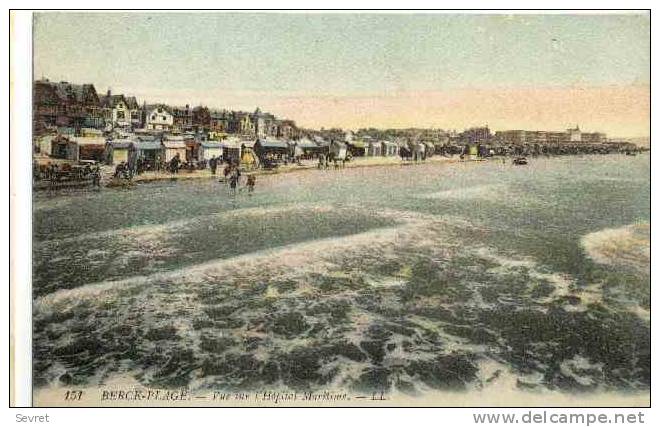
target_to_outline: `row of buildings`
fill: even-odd
[[[93,84],[76,84],[64,81],[56,82],[43,79],[34,82],[33,93],[33,119],[35,136],[50,133],[57,129],[68,128],[74,133],[80,133],[82,129],[96,129],[108,132],[117,129],[128,131],[138,129],[177,133],[194,132],[204,132],[212,139],[220,139],[231,134],[257,138],[274,137],[290,139],[299,137],[299,131],[294,121],[279,118],[258,108],[253,112],[249,112],[212,109],[205,106],[170,106],[162,104],[139,104],[135,97],[121,94],[113,94],[109,89],[103,96],[97,92]]]
[[[76,84],[43,79],[34,82],[33,114],[35,155],[78,161],[83,160],[103,161],[113,164],[126,160],[124,153],[131,153],[156,164],[169,161],[176,152],[183,162],[194,163],[217,157],[236,162],[244,161],[243,154],[253,152],[256,161],[310,158],[329,152],[331,144],[343,145],[350,157],[409,155],[423,158],[432,154],[489,153],[556,153],[591,152],[616,149],[617,142],[608,140],[606,134],[583,132],[577,125],[564,131],[510,130],[491,132],[488,126],[474,127],[459,132],[436,129],[361,129],[354,133],[340,129],[300,129],[293,120],[280,119],[257,108],[253,113],[186,105],[181,107],[158,104],[139,103],[136,97],[113,93],[109,90],[100,96],[92,84]]]
[[[508,130],[492,132],[488,126],[472,127],[459,132],[454,130],[446,131],[438,129],[392,129],[388,130],[370,129],[360,129],[356,134],[361,137],[367,137],[385,139],[397,138],[416,139],[423,141],[432,141],[436,143],[448,145],[474,144],[491,145],[518,145],[541,144],[564,144],[579,143],[596,144],[608,142],[606,134],[597,132],[582,132],[577,124],[574,128],[570,128],[563,131],[519,130]]]
[[[344,138],[329,140],[316,135],[310,138],[304,137],[295,140],[270,137],[253,139],[235,136],[230,136],[218,141],[206,139],[201,134],[189,133],[179,134],[163,133],[147,130],[129,133],[115,133],[107,137],[92,129],[84,128],[80,135],[45,135],[37,140],[35,151],[41,158],[59,159],[77,162],[86,161],[102,162],[111,165],[116,165],[123,162],[142,160],[155,169],[162,168],[176,156],[184,163],[194,168],[205,167],[212,158],[231,163],[257,167],[264,164],[317,158],[338,149],[352,157],[377,156],[398,156],[406,144],[404,140],[397,142],[378,140]]]
[[[142,129],[131,132],[116,132],[105,134],[99,130],[83,128],[80,135],[67,134],[44,135],[36,140],[35,153],[40,159],[59,159],[76,162],[87,161],[101,162],[111,165],[127,162],[135,164],[138,160],[147,165],[144,170],[163,169],[175,156],[190,169],[206,168],[212,158],[250,168],[270,165],[277,163],[329,157],[341,160],[350,158],[369,157],[388,157],[399,156],[405,159],[422,160],[435,155],[464,155],[486,157],[494,155],[535,155],[588,154],[618,152],[634,149],[630,144],[613,142],[601,143],[576,142],[549,144],[497,144],[475,141],[468,143],[449,143],[438,140],[428,140],[401,138],[386,140],[376,139],[366,135],[356,136],[350,132],[326,138],[320,135],[304,136],[298,139],[288,139],[271,137],[259,138],[229,136],[219,140],[208,139],[203,133],[193,133],[175,134],[146,129]]]

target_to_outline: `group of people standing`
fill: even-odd
[[[332,162],[335,169],[344,168],[348,159],[347,156],[340,158],[336,158],[330,154],[322,154],[324,153],[318,155],[318,169],[329,169]]]
[[[235,163],[227,162],[223,170],[224,179],[220,182],[227,182],[229,185],[231,195],[235,195],[240,182],[241,174],[239,166]],[[223,161],[222,157],[212,156],[209,160],[209,165],[212,175],[216,175],[218,167],[222,165]],[[256,182],[256,177],[252,174],[248,174],[246,182],[248,193],[253,193]]]
[[[237,190],[236,190],[240,182],[241,174],[239,167],[237,165],[229,163],[225,167],[223,171],[224,179],[229,185],[231,195],[235,195]],[[254,174],[248,174],[246,182],[246,186],[249,193],[253,193],[256,182],[256,178]],[[214,171],[212,167],[212,174]]]
[[[230,195],[235,195],[240,182],[241,172],[237,164],[227,163],[223,171],[224,179],[223,181],[229,183]],[[114,178],[118,178],[133,179],[134,171],[129,162],[120,162],[115,168]],[[166,164],[170,173],[177,174],[180,169],[182,164],[178,153]],[[222,158],[214,156],[208,162],[212,175],[216,175],[217,169],[222,163]],[[256,182],[256,178],[254,174],[248,174],[245,185],[247,189],[248,193],[253,193]]]

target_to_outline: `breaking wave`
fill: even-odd
[[[646,274],[650,268],[650,223],[638,223],[616,228],[609,228],[588,234],[582,238],[581,244],[590,258],[600,264],[621,268],[630,269]]]

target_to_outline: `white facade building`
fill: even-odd
[[[112,95],[109,89],[107,95],[100,97],[101,106],[106,110],[106,123],[110,128],[121,127],[119,128],[134,127],[138,127],[140,124],[140,109],[135,97],[127,97],[123,95]]]
[[[173,115],[164,108],[162,107],[156,107],[147,111],[146,119],[145,124],[146,129],[153,130],[170,130],[172,127],[174,122]]]
[[[581,137],[581,132],[578,125],[577,127],[577,124],[575,128],[567,129],[568,138],[570,142],[581,142],[582,138]]]

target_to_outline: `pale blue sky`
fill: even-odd
[[[607,15],[524,15],[360,14],[229,14],[205,12],[201,13],[102,13],[42,13],[36,15],[34,28],[35,76],[75,82],[93,82],[100,92],[110,86],[115,90],[175,102],[203,102],[232,107],[226,103],[250,99],[243,107],[253,106],[254,100],[288,96],[386,96],[419,91],[439,91],[470,88],[485,89],[503,87],[649,85],[649,17],[645,14]]]

